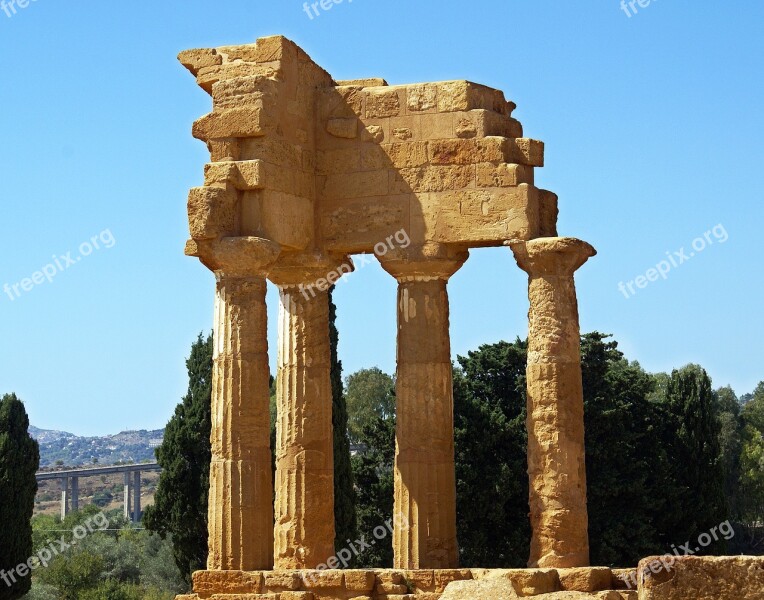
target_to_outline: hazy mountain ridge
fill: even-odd
[[[97,463],[103,465],[115,464],[119,462],[128,463],[151,461],[155,460],[155,448],[163,439],[164,429],[156,430],[125,431],[114,435],[98,437],[81,437],[64,431],[45,430],[30,426],[30,434],[40,444],[40,468],[54,467],[59,460],[66,466],[77,467]]]

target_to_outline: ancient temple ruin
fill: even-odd
[[[544,165],[544,144],[524,136],[521,124],[512,116],[515,105],[499,91],[463,80],[390,87],[383,79],[336,81],[289,39],[268,36],[255,44],[186,51],[179,58],[213,100],[213,111],[195,122],[192,133],[211,150],[203,187],[192,189],[188,201],[191,238],[185,252],[200,259],[216,276],[209,570],[194,575],[195,598],[348,599],[438,599],[451,581],[487,578],[485,569],[460,569],[456,530],[452,378],[447,280],[467,261],[470,248],[506,246],[529,277],[528,454],[532,540],[528,571],[518,571],[513,582],[537,591],[626,589],[611,569],[588,569],[589,555],[579,328],[574,272],[596,253],[588,243],[557,234],[557,196],[536,186],[534,169]],[[352,269],[351,254],[374,254],[380,243],[387,251],[376,253],[384,269],[398,282],[397,413],[393,547],[396,567],[391,571],[347,571],[331,569],[335,551],[328,288]],[[280,288],[277,390],[277,447],[272,450],[269,437],[269,368],[265,300],[267,279]],[[274,484],[271,473],[272,451],[278,465]],[[403,231],[408,244],[393,244]],[[627,591],[615,597],[637,598]]]

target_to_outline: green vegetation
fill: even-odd
[[[650,374],[623,356],[614,340],[597,332],[581,337],[591,552],[593,565],[630,566],[646,555],[667,553],[730,520],[735,533],[706,546],[702,553],[759,554],[764,552],[764,381],[751,393],[739,399],[730,387],[713,390],[709,376],[699,365],[688,365],[669,374]],[[101,512],[115,490],[95,492],[92,505],[64,519],[42,515],[30,520],[38,458],[36,442],[28,436],[28,421],[22,403],[11,394],[0,401],[0,511],[10,516],[0,534],[0,567],[9,570],[36,554],[45,564],[10,588],[0,584],[0,600],[141,600],[168,600],[188,590],[190,572],[204,566],[207,550],[207,501],[210,457],[212,340],[198,337],[188,358],[189,390],[169,423],[157,457],[164,468],[154,502],[145,515],[146,532],[125,521],[119,511]],[[528,487],[526,472],[526,379],[527,343],[521,339],[483,346],[459,359],[454,369],[455,438],[458,532],[462,564],[486,567],[524,567],[529,552]],[[393,518],[393,468],[395,452],[395,379],[377,368],[360,370],[342,381],[341,364],[337,358],[336,309],[330,302],[337,548],[345,548],[348,539],[372,539],[374,529]],[[392,536],[367,547],[355,560],[353,567],[392,567]],[[272,380],[271,425],[275,430],[275,391]],[[357,450],[350,456],[350,441]],[[54,552],[62,543],[69,548]]]
[[[644,556],[667,553],[730,520],[735,522],[735,537],[724,534],[700,553],[763,553],[764,545],[764,382],[743,407],[730,387],[712,391],[710,378],[702,368],[693,364],[668,374],[648,374],[638,363],[626,361],[616,342],[597,332],[582,337],[582,371],[584,387],[588,491],[592,564],[619,566],[635,565]],[[527,344],[522,340],[486,345],[458,360],[454,374],[458,533],[462,564],[486,567],[525,567],[529,545],[525,369]],[[349,376],[346,383],[351,425],[357,416],[352,409],[359,406],[365,423],[357,437],[363,448],[352,460],[357,487],[359,534],[370,538],[374,527],[391,518],[393,507],[394,416],[387,413],[393,379],[378,370],[364,370]],[[361,557],[361,567],[391,567],[393,554],[386,544],[379,544]]]
[[[164,537],[171,536],[176,565],[188,583],[193,572],[206,567],[208,547],[207,508],[211,454],[210,436],[211,426],[212,358],[213,352],[212,335],[205,340],[201,334],[193,345],[187,363],[189,382],[188,391],[166,428],[163,442],[156,452],[158,462],[163,468],[153,506],[147,508],[144,515],[144,522],[147,529]]]
[[[104,515],[92,504],[81,511],[70,514],[63,522],[59,517],[39,516],[32,519],[35,552],[42,558],[53,555],[45,560],[47,565],[35,570],[32,588],[24,600],[170,600],[187,589],[187,585],[174,562],[172,542],[147,531],[134,529],[132,525],[124,520],[119,510]]]
[[[9,581],[5,580],[6,572],[25,562],[32,553],[32,531],[30,524],[34,507],[34,500],[37,489],[35,474],[39,466],[39,446],[29,435],[29,420],[24,406],[14,393],[2,397],[0,401],[0,511],[3,521],[0,531],[0,568],[4,577],[0,585],[0,600],[16,600],[29,591],[30,583],[28,579],[20,577],[14,581],[12,575]]]
[[[350,454],[350,442],[348,434],[348,413],[342,381],[342,365],[337,352],[339,336],[336,324],[336,307],[332,299],[333,287],[329,293],[331,366],[332,404],[334,472],[335,545],[337,549],[345,547],[349,541],[355,540],[357,535],[355,506],[356,498]]]

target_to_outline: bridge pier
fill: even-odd
[[[139,523],[141,519],[141,471],[134,471],[133,488],[133,523]]]
[[[123,504],[124,512],[123,512],[125,520],[132,521],[132,514],[130,509],[131,503],[131,473],[127,471],[124,474],[124,481]]]
[[[79,477],[71,477],[71,512],[77,512],[79,509],[79,487],[78,483],[79,481]]]
[[[68,514],[69,511],[68,500],[69,477],[64,477],[60,479],[61,501],[61,519],[64,520]]]

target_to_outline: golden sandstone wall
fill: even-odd
[[[194,123],[193,135],[207,144],[211,158],[204,171],[204,186],[192,189],[188,199],[190,235],[185,252],[200,259],[216,276],[210,507],[210,548],[208,570],[194,575],[194,598],[294,600],[500,598],[547,593],[549,598],[635,598],[618,573],[588,568],[589,554],[578,311],[573,273],[596,253],[589,243],[557,236],[557,196],[535,186],[535,168],[544,165],[544,144],[523,136],[522,126],[512,115],[515,106],[499,91],[462,80],[390,87],[383,79],[336,81],[288,39],[275,35],[247,45],[191,50],[178,57],[212,99],[213,111]],[[528,451],[532,537],[529,571],[460,570],[456,521],[448,280],[468,260],[470,247],[508,246],[529,278]],[[393,543],[396,571],[337,571],[333,509],[333,468],[328,289],[354,267],[349,254],[374,254],[398,285],[397,407]],[[277,360],[277,446],[269,447],[269,356],[265,292],[268,279],[280,289]],[[271,454],[276,453],[275,483],[271,474]]]

